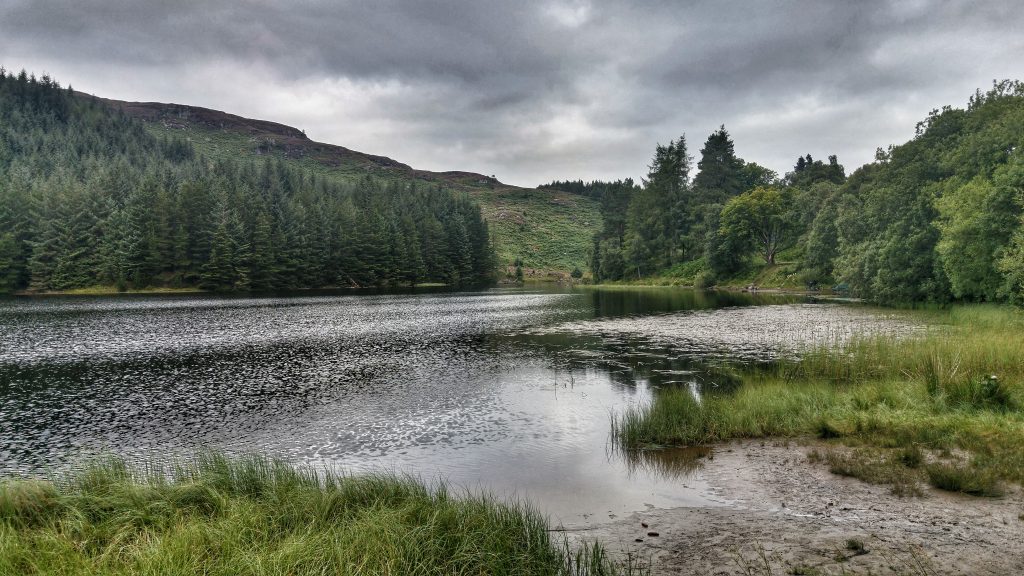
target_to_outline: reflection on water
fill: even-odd
[[[667,349],[676,359],[689,359],[704,363],[711,359],[722,359],[734,361],[765,362],[796,355],[806,347],[818,344],[838,344],[865,333],[898,335],[917,329],[915,325],[895,314],[883,314],[871,308],[836,304],[791,303],[744,307],[734,307],[643,316],[617,317],[570,321],[531,328],[526,333],[533,335],[556,334],[593,335],[611,347],[632,348],[634,355],[662,356]]]
[[[632,476],[641,475],[652,475],[672,480],[678,480],[690,478],[702,467],[703,460],[712,454],[712,448],[705,446],[671,447],[653,449],[621,450],[613,446],[612,451],[626,463],[628,473]]]
[[[649,454],[626,459],[608,453],[609,412],[646,400],[658,386],[687,385],[700,392],[725,391],[737,385],[731,362],[771,358],[794,344],[859,330],[903,329],[899,323],[861,308],[804,304],[791,297],[713,294],[673,289],[632,290],[559,292],[500,290],[473,293],[334,295],[264,298],[220,298],[198,296],[89,298],[17,298],[0,300],[0,473],[36,474],[67,467],[85,455],[108,451],[139,459],[165,458],[208,447],[235,453],[260,451],[295,461],[359,471],[385,468],[444,478],[463,486],[528,497],[559,518],[628,512],[649,505],[681,505],[702,500],[697,480],[693,490],[681,490],[669,471],[684,472],[691,461]]]

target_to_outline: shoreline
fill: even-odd
[[[411,286],[363,287],[338,286],[314,288],[298,288],[281,291],[240,291],[236,292],[207,290],[197,287],[153,287],[125,290],[118,290],[114,287],[99,286],[62,290],[30,291],[22,290],[2,295],[22,297],[69,296],[109,296],[132,295],[158,295],[201,294],[233,296],[271,295],[285,293],[289,294],[307,292],[326,292],[392,290],[411,290],[427,288],[444,288],[449,286],[442,283],[422,283]]]
[[[923,496],[896,497],[888,487],[832,474],[826,464],[809,462],[808,453],[816,448],[842,449],[837,445],[811,438],[791,440],[743,440],[714,445],[695,475],[708,483],[713,506],[649,509],[611,520],[597,520],[566,532],[580,539],[598,539],[609,551],[651,562],[651,576],[667,574],[921,574],[1024,573],[1024,495],[1020,486],[1009,486],[1005,496],[998,498],[974,497],[923,487]]]

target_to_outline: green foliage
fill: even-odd
[[[1024,214],[1018,221],[1017,228],[997,264],[997,268],[1003,276],[1003,285],[1002,290],[1009,300],[1024,307]],[[1024,205],[1024,194],[1023,192],[1019,202]]]
[[[644,186],[638,187],[629,179],[604,185],[601,208],[603,227],[594,237],[590,265],[596,281],[640,278],[685,260],[686,253],[695,248],[687,237],[695,215],[692,209],[693,193],[689,176],[692,158],[688,155],[685,136],[666,144],[657,146]]]
[[[490,232],[479,208],[466,197],[437,188],[370,179],[344,184],[272,158],[249,161],[201,156],[184,138],[157,135],[97,99],[76,96],[50,80],[0,74],[0,218],[0,290],[66,290],[99,285],[141,288],[149,286],[199,286],[214,290],[283,289],[303,287],[370,286],[432,282],[465,285],[489,283],[496,267]]]
[[[774,171],[760,165],[754,162],[749,162],[739,159],[738,161],[741,163],[740,176],[742,183],[741,191],[745,191],[750,190],[759,186],[775,186],[780,184],[778,174]]]
[[[717,281],[716,278],[715,273],[709,270],[705,270],[697,274],[693,282],[694,289],[702,290],[709,289],[715,286]]]
[[[873,484],[891,485],[893,493],[899,496],[921,495],[921,490],[919,486],[920,474],[915,468],[904,464],[901,457],[904,451],[873,448],[860,448],[849,451],[829,450],[823,453],[815,451],[808,457],[812,461],[822,461],[828,465],[830,472],[842,476],[852,477]],[[848,544],[848,549],[856,549]]]
[[[830,182],[836,184],[842,184],[846,179],[844,167],[838,163],[837,155],[830,155],[828,165],[819,160],[815,160],[808,154],[798,158],[793,171],[786,175],[786,182],[790,185],[800,188],[808,188],[819,182]]]
[[[825,162],[803,155],[781,182],[772,171],[734,157],[733,144],[723,126],[707,138],[692,186],[678,177],[680,142],[658,147],[647,183],[632,196],[620,237],[604,231],[594,243],[591,262],[596,278],[614,280],[658,277],[683,262],[703,259],[719,280],[732,281],[750,271],[749,257],[756,250],[767,264],[773,263],[780,251],[791,249],[800,281],[810,288],[833,282],[854,295],[879,303],[946,302],[952,299],[1024,302],[1024,107],[1024,83],[1004,81],[972,96],[966,110],[947,107],[933,111],[918,125],[914,140],[876,153],[876,161],[857,170],[848,178],[834,155]],[[622,211],[604,210],[604,218],[616,218]]]
[[[794,223],[791,216],[792,197],[787,191],[774,188],[758,187],[751,191],[731,199],[721,211],[721,235],[725,240],[743,248],[753,245],[767,264],[774,264],[776,255],[787,243],[793,240]]]
[[[626,231],[623,246],[626,275],[640,277],[651,274],[682,260],[685,252],[684,240],[687,222],[687,210],[692,194],[689,178],[691,159],[687,152],[685,137],[681,137],[665,146],[658,145],[644,186],[633,194],[626,213]]]
[[[835,260],[838,255],[838,229],[836,223],[841,207],[827,200],[824,207],[816,214],[806,235],[804,243],[804,254],[803,265],[807,272],[806,280],[812,282],[821,282],[832,276],[835,264]]]
[[[1020,209],[1014,198],[1015,190],[1009,185],[997,185],[983,177],[977,176],[969,182],[959,186],[955,185],[935,202],[941,216],[937,222],[941,236],[936,248],[950,282],[951,291],[955,297],[995,301],[1004,288],[1006,280],[996,265],[1005,249],[1016,227]],[[1024,182],[1024,172],[1017,175],[1018,182]]]
[[[701,158],[697,165],[699,171],[693,182],[694,194],[705,204],[723,204],[729,199],[744,191],[747,178],[760,179],[766,178],[767,174],[758,174],[755,167],[744,172],[743,161],[737,158],[734,151],[734,144],[724,127],[722,126],[708,137],[701,151]]]
[[[833,275],[850,286],[856,294],[880,302],[946,301],[952,297],[977,300],[996,300],[1014,295],[1015,261],[1012,239],[1019,226],[1020,202],[1014,199],[1024,182],[1021,157],[1024,140],[1024,85],[1016,82],[999,82],[988,92],[972,97],[966,110],[947,107],[934,111],[918,125],[916,137],[908,143],[879,152],[876,162],[859,169],[829,202],[834,207],[821,213],[824,219],[835,213],[837,238]]]
[[[689,182],[690,162],[684,137],[657,148],[644,185],[628,194],[611,195],[617,189],[605,185],[602,200],[603,230],[594,239],[591,255],[591,268],[597,281],[639,280],[656,276],[675,277],[674,269],[684,263],[702,261],[701,269],[711,268],[701,280],[705,283],[713,282],[714,277],[729,278],[745,269],[756,238],[752,212],[742,227],[735,221],[730,229],[723,225],[722,208],[743,192],[761,188],[772,188],[779,183],[776,173],[754,163],[748,163],[736,157],[733,142],[723,126],[709,136],[702,149],[696,178]],[[776,251],[784,247],[769,236],[772,262]],[[786,213],[786,218],[775,223],[792,221],[794,216]],[[554,183],[582,187],[582,183]],[[786,209],[791,211],[793,202],[786,202]],[[687,277],[692,281],[697,280],[694,274]]]
[[[747,267],[751,244],[749,235],[737,233],[735,229],[731,230],[723,228],[721,221],[721,209],[717,206],[709,212],[706,225],[707,233],[704,258],[710,270],[714,275],[725,278],[733,276],[742,271]]]
[[[0,293],[10,292],[17,288],[18,284],[17,268],[15,264],[19,259],[18,245],[14,235],[10,232],[0,234]]]

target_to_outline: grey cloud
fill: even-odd
[[[994,78],[1024,77],[1019,55],[1024,16],[1013,0],[982,2],[962,0],[740,2],[736,1],[662,2],[588,2],[584,0],[416,0],[276,2],[272,0],[147,2],[116,0],[66,2],[59,0],[0,0],[0,54],[14,54],[25,61],[0,63],[41,71],[40,62],[74,76],[76,87],[114,97],[135,98],[140,86],[154,86],[145,96],[213,107],[242,106],[231,112],[270,115],[269,119],[310,125],[342,145],[388,155],[423,169],[475,169],[518,184],[535,184],[554,178],[639,177],[654,145],[686,132],[695,155],[707,133],[723,122],[731,129],[741,155],[785,172],[795,155],[838,153],[849,169],[870,159],[873,149],[910,137],[914,122],[934,106],[963,103],[972,91]],[[350,83],[336,125],[321,110],[275,109],[272,102],[308,99],[320,81]],[[177,86],[169,79],[199,75],[241,83],[212,90],[184,81]],[[111,82],[121,75],[132,82]],[[358,118],[344,111],[359,108]]]

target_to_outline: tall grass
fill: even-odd
[[[379,575],[474,574],[603,575],[637,572],[635,564],[619,570],[598,544],[575,546],[551,540],[544,518],[526,505],[473,496],[454,497],[443,485],[428,487],[411,479],[379,475],[347,477],[298,469],[267,458],[232,459],[208,453],[188,463],[167,468],[135,469],[116,459],[99,464],[73,476],[52,482],[10,480],[0,484],[0,574],[75,574],[248,575],[360,574]]]
[[[699,444],[736,438],[779,437],[814,435],[830,438],[843,438],[883,448],[923,447],[938,450],[957,448],[970,452],[969,472],[1024,483],[1024,314],[1015,309],[991,306],[961,306],[949,310],[916,312],[933,326],[924,335],[902,339],[885,336],[858,339],[845,345],[822,347],[805,354],[800,360],[785,360],[766,368],[749,369],[744,375],[744,384],[731,395],[705,395],[700,403],[685,389],[661,389],[650,404],[625,410],[613,417],[613,438],[622,448],[635,449],[654,446]],[[954,485],[939,481],[945,471],[937,470],[935,484]]]

